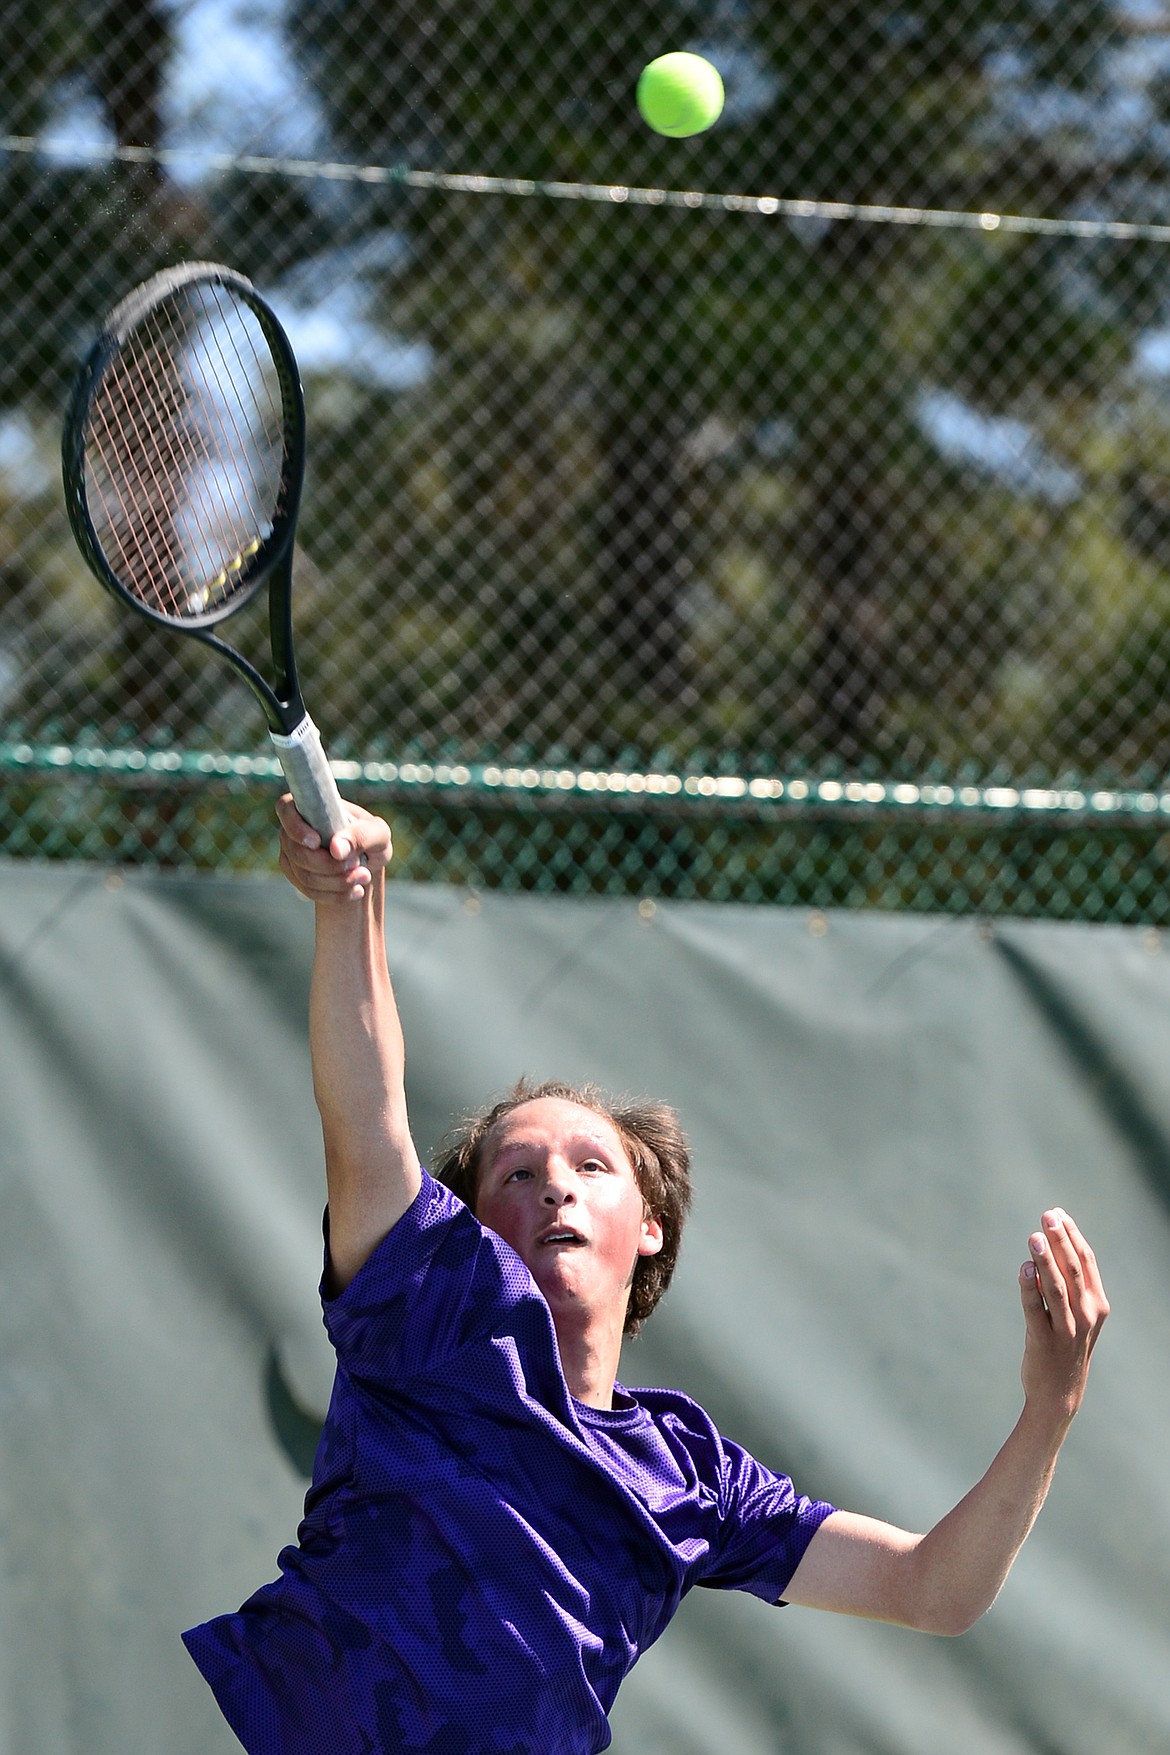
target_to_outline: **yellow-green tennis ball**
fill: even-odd
[[[720,74],[709,61],[692,52],[678,51],[665,54],[649,63],[640,74],[636,90],[637,107],[646,123],[660,135],[675,138],[690,137],[711,127],[723,110],[724,88]]]

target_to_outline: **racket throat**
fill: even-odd
[[[279,723],[275,724],[269,710],[269,728],[275,734],[292,735],[306,715],[300,691],[296,665],[293,632],[291,594],[291,558],[271,580],[269,587],[269,626],[274,682],[272,693]]]
[[[271,735],[292,736],[306,716],[305,707],[297,686],[295,672],[291,680],[283,672],[277,675],[275,690],[264,677],[242,654],[207,630],[191,629],[189,634],[220,654],[249,686],[262,708]]]

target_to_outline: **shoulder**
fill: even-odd
[[[666,1443],[675,1451],[689,1455],[703,1474],[721,1473],[726,1452],[726,1443],[715,1422],[702,1406],[682,1391],[660,1386],[631,1388],[618,1386],[644,1415]]]
[[[402,1215],[388,1228],[360,1266],[336,1291],[332,1265],[331,1213],[328,1207],[323,1218],[325,1269],[322,1281],[322,1298],[327,1309],[368,1302],[385,1285],[410,1270],[419,1259],[427,1259],[447,1243],[449,1234],[463,1237],[470,1247],[478,1224],[461,1201],[420,1166],[420,1189]]]
[[[702,1407],[687,1394],[672,1387],[658,1386],[645,1386],[631,1387],[621,1384],[615,1387],[635,1404],[646,1412],[655,1424],[666,1424],[699,1431],[717,1433],[715,1423]]]
[[[625,1391],[645,1413],[676,1456],[687,1455],[698,1476],[717,1489],[727,1514],[753,1515],[795,1510],[820,1502],[806,1501],[797,1494],[789,1475],[764,1463],[740,1443],[724,1435],[710,1414],[690,1397],[675,1389],[641,1388]]]
[[[529,1348],[545,1352],[545,1330],[551,1326],[547,1308],[519,1256],[480,1222],[458,1197],[424,1170],[419,1194],[338,1295],[331,1298],[327,1274],[322,1286],[325,1326],[338,1353],[354,1374],[406,1378],[435,1368],[475,1340],[506,1332]]]
[[[364,1263],[338,1294],[331,1295],[328,1273],[329,1215],[325,1215],[326,1271],[322,1284],[322,1296],[327,1314],[377,1304],[409,1287],[431,1300],[449,1297],[459,1282],[477,1279],[500,1286],[502,1291],[513,1296],[535,1290],[531,1277],[519,1257],[502,1239],[484,1225],[454,1192],[421,1168],[421,1188],[409,1207],[376,1245]]]

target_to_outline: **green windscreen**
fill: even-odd
[[[389,950],[408,1040],[412,1120],[421,1148],[520,1074],[588,1079],[674,1101],[693,1139],[698,1194],[675,1284],[622,1364],[626,1382],[669,1382],[702,1401],[723,1430],[811,1494],[919,1530],[941,1516],[982,1473],[1019,1412],[1022,1330],[1015,1274],[1043,1207],[1063,1203],[1095,1244],[1115,1307],[1047,1506],[996,1607],[957,1642],[701,1590],[628,1679],[613,1718],[619,1755],[1001,1754],[1162,1755],[1170,1736],[1166,1491],[1170,1145],[1170,971],[1159,935],[1142,930],[659,901],[501,895],[404,884],[390,900]],[[0,1162],[6,1210],[0,1241],[0,1517],[7,1561],[0,1582],[0,1742],[23,1755],[227,1755],[236,1746],[177,1637],[184,1627],[234,1606],[274,1574],[277,1551],[294,1536],[331,1371],[317,1300],[323,1179],[304,1032],[312,913],[280,880],[161,877],[20,861],[0,868]]]

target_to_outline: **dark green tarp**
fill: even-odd
[[[917,1528],[935,1520],[980,1474],[1018,1413],[1022,1332],[1015,1273],[1043,1205],[1064,1203],[1096,1242],[1115,1307],[1048,1506],[998,1604],[971,1634],[952,1641],[699,1591],[628,1681],[613,1722],[620,1755],[1166,1755],[1170,1727],[1170,944],[1142,930],[801,912],[747,907],[497,897],[405,886],[392,899],[391,958],[408,1034],[413,1115],[420,1144],[522,1072],[585,1078],[675,1101],[695,1141],[699,1197],[675,1287],[623,1364],[627,1381],[670,1381],[699,1397],[728,1432],[815,1495]],[[228,1755],[237,1747],[178,1639],[182,1627],[234,1605],[269,1576],[299,1517],[305,1454],[329,1384],[316,1295],[323,1186],[304,1032],[312,911],[277,879],[184,879],[15,862],[0,868],[0,1742],[1,1755]]]

